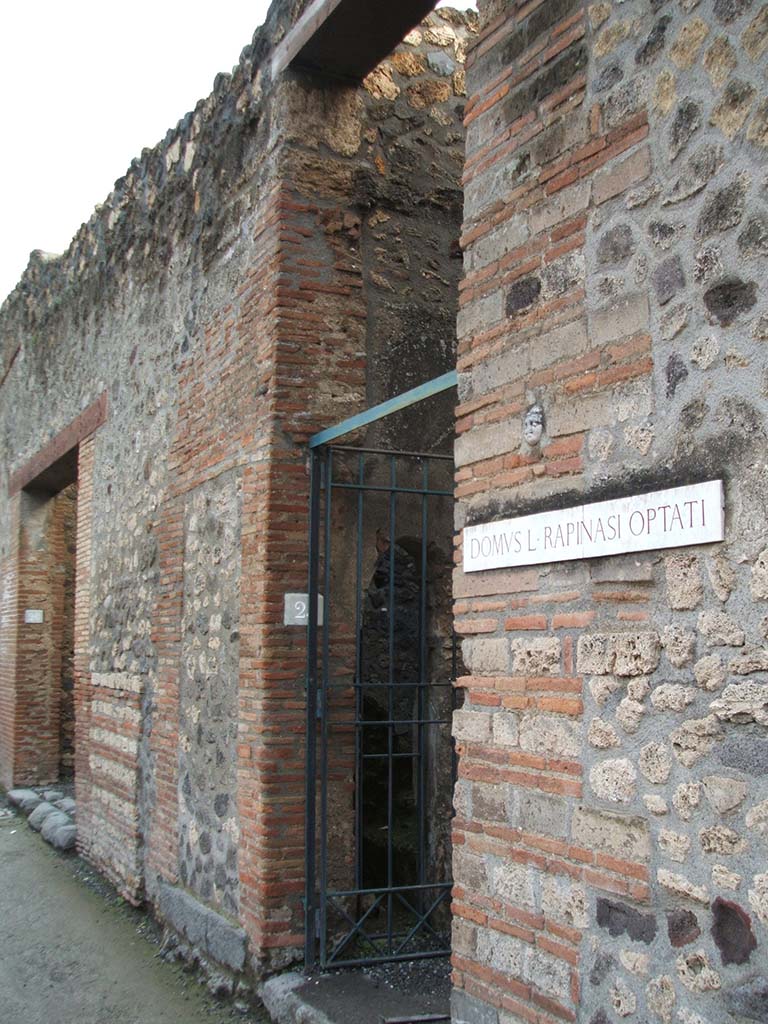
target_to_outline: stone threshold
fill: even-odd
[[[271,978],[260,987],[259,996],[276,1024],[441,1024],[451,1022],[447,998],[442,995],[423,995],[401,991],[383,983],[374,976],[368,976],[354,970],[308,976],[298,972],[291,972]]]

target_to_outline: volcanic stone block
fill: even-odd
[[[635,61],[639,66],[647,66],[655,61],[664,48],[667,29],[672,19],[669,15],[664,15],[654,25],[646,40],[636,52]]]
[[[692,911],[681,909],[676,909],[668,912],[667,917],[667,929],[670,942],[673,947],[680,948],[696,940],[701,933],[697,917]]]
[[[657,922],[654,915],[642,913],[624,903],[600,897],[597,901],[597,922],[600,927],[607,929],[613,937],[625,934],[634,941],[639,941],[650,944],[656,936],[657,930]]]
[[[536,302],[541,292],[541,281],[536,277],[528,277],[514,283],[507,294],[506,305],[507,316],[512,316],[524,309],[528,308]]]
[[[54,839],[60,829],[66,828],[72,824],[71,819],[61,811],[55,810],[54,813],[48,815],[45,820],[41,828],[41,835],[46,841],[55,845]]]
[[[742,964],[747,962],[757,945],[751,926],[751,920],[748,914],[736,904],[718,897],[712,904],[714,922],[711,931],[714,941],[720,951],[723,964]]]
[[[683,201],[701,191],[718,171],[723,164],[723,147],[710,144],[705,144],[696,149],[688,159],[682,170],[679,178],[663,201],[662,206],[672,205]]]
[[[76,845],[77,833],[77,826],[68,820],[67,824],[58,825],[52,832],[49,840],[54,847],[63,851],[74,849]]]
[[[747,11],[753,6],[754,0],[716,0],[714,7],[715,18],[723,24],[729,24]]]
[[[616,964],[614,957],[610,954],[602,951],[597,954],[593,967],[590,972],[589,977],[590,984],[594,986],[598,986],[614,971]]]
[[[623,79],[624,72],[621,66],[617,64],[611,64],[602,70],[595,81],[595,92],[601,92],[610,89]]]
[[[768,47],[768,8],[763,6],[741,37],[742,45],[751,60],[756,61],[760,59]]]
[[[619,224],[604,233],[600,239],[597,250],[597,259],[599,264],[616,264],[625,262],[634,250],[634,242],[631,227],[627,224]]]
[[[733,139],[742,127],[747,117],[755,96],[755,89],[747,83],[735,80],[728,83],[722,98],[713,111],[710,119],[711,123],[719,128],[728,139]]]
[[[688,376],[688,370],[680,355],[676,353],[672,353],[668,359],[665,372],[667,381],[666,393],[668,397],[673,397],[678,387]]]
[[[673,162],[685,147],[692,136],[701,126],[701,109],[699,105],[686,97],[679,105],[671,125],[669,141],[670,158]]]
[[[719,749],[718,753],[720,761],[724,766],[736,769],[757,777],[768,775],[768,739],[746,736],[732,736],[725,740]]]
[[[741,177],[726,186],[716,191],[706,200],[698,221],[694,237],[701,239],[706,238],[714,234],[723,232],[738,225],[743,217],[746,192],[746,183]]]
[[[748,259],[768,256],[768,216],[761,213],[749,219],[744,229],[737,238],[739,249],[743,256]]]
[[[167,920],[175,930],[185,935],[188,940],[198,947],[204,947],[206,928],[206,908],[187,893],[180,889],[169,885],[163,885],[160,890],[158,906],[161,916]]]

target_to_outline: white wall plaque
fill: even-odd
[[[699,484],[499,521],[465,528],[463,534],[463,567],[465,572],[548,563],[715,542],[724,540],[724,501],[722,480]]]
[[[40,624],[44,622],[44,611],[41,609],[25,609],[24,616],[24,620],[25,624]]]
[[[284,614],[284,625],[292,625],[307,626],[309,622],[309,594],[287,593],[285,597]],[[323,625],[324,600],[322,595],[318,595],[318,625]]]

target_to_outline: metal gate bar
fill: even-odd
[[[431,679],[429,641],[429,558],[430,502],[453,498],[450,456],[318,445],[311,452],[310,539],[307,711],[306,863],[307,867],[305,965],[326,967],[441,956],[449,952],[449,938],[439,926],[447,921],[451,886],[448,866],[440,877],[430,877],[428,802],[429,773],[439,761],[439,734],[427,757],[430,731],[445,728],[443,743],[449,744],[456,648],[451,648],[451,666],[441,678]],[[344,501],[345,529],[354,523],[356,547],[354,561],[354,670],[348,679],[342,652],[349,637],[334,645],[334,494]],[[331,826],[330,791],[344,767],[345,743],[351,733],[354,806],[350,808],[354,862],[353,886],[339,884],[339,866],[329,864]],[[383,866],[367,861],[371,839],[366,839],[366,780],[386,781],[385,831],[387,852]],[[386,593],[384,613],[386,632],[386,678],[380,680],[366,659],[378,650],[369,635],[373,597]],[[376,562],[367,591],[364,542],[367,496],[388,512],[388,530],[376,530]],[[405,878],[395,837],[404,806],[415,819],[414,877]],[[409,520],[420,532],[418,557],[401,547],[397,526],[398,502],[419,503]],[[411,595],[415,586],[419,591],[405,629],[416,627],[417,645],[403,646],[403,621],[410,609],[398,601],[402,592]],[[448,480],[441,487],[429,471],[433,464],[443,466]],[[432,708],[441,690],[445,695],[438,713]],[[443,792],[452,792],[453,778],[445,777]],[[318,614],[319,595],[324,598],[322,623]],[[339,818],[338,793],[332,814]],[[383,776],[371,773],[381,763]],[[414,791],[409,798],[405,778]],[[446,760],[455,765],[453,751]]]
[[[310,449],[326,445],[362,427],[367,426],[390,415],[457,386],[458,376],[456,369],[442,375],[373,407],[364,412],[353,416],[335,426],[322,431],[312,436],[308,443]]]

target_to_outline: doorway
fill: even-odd
[[[41,786],[73,782],[75,766],[75,689],[74,676],[77,510],[77,449],[73,449],[28,484],[21,492],[18,596],[19,610],[15,708],[16,753],[13,773],[16,783]]]
[[[320,443],[311,449],[312,479],[308,648],[306,965],[326,968],[443,956],[450,952],[451,828],[455,757],[450,733],[458,658],[452,623],[453,519],[453,460],[451,455]],[[370,416],[385,415],[386,403]]]

